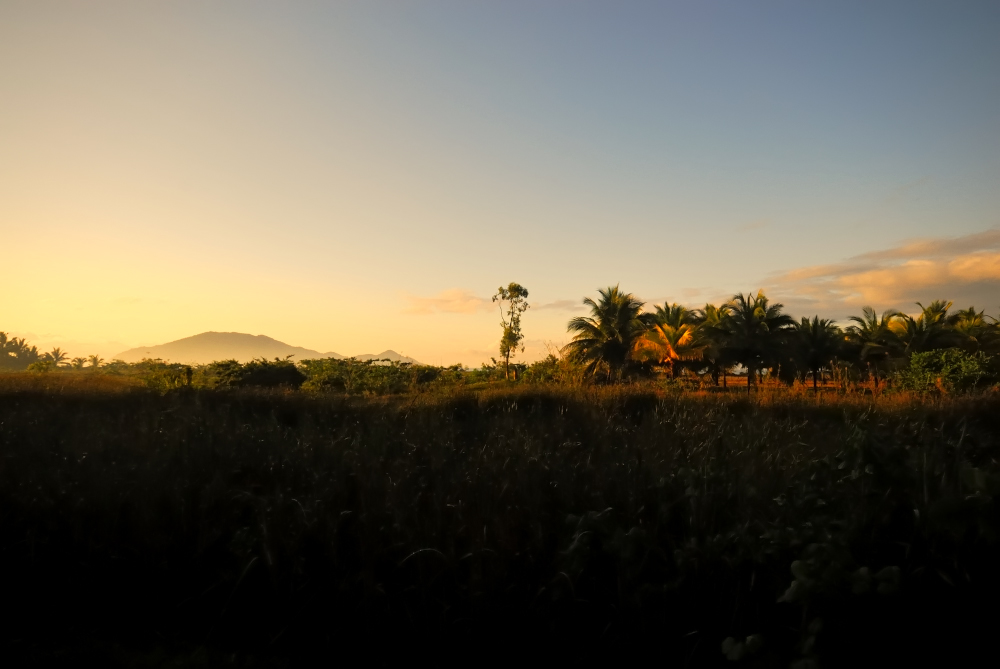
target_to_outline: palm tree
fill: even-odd
[[[76,370],[82,370],[84,367],[84,365],[87,361],[87,359],[83,357],[74,357],[71,362],[71,367]]]
[[[90,364],[90,368],[94,370],[98,369],[104,361],[99,355],[94,354],[87,357]]]
[[[15,351],[10,341],[6,332],[0,332],[0,370],[8,368],[14,362]]]
[[[762,289],[756,296],[740,294],[735,295],[728,303],[729,311],[725,319],[726,342],[735,359],[747,368],[747,391],[749,395],[755,374],[774,360],[788,332],[795,324],[791,317],[782,313],[783,305],[779,303],[770,304]]]
[[[904,316],[893,324],[893,330],[897,336],[905,345],[904,353],[908,355],[915,353],[961,345],[963,337],[955,328],[961,318],[960,314],[948,314],[953,302],[935,300],[926,307],[918,302],[921,309],[920,315],[915,318]]]
[[[894,327],[895,323],[904,317],[901,313],[893,309],[884,310],[880,318],[870,305],[862,308],[862,316],[852,316],[848,319],[856,324],[846,327],[847,340],[857,347],[857,353],[860,363],[868,368],[873,377],[878,381],[878,363],[887,359],[900,349],[900,343]]]
[[[695,339],[696,328],[696,313],[681,305],[666,302],[661,306],[656,306],[654,314],[647,314],[648,329],[636,342],[635,358],[651,361],[669,366],[672,378],[676,378],[679,367],[678,362],[684,360],[695,360],[701,357],[701,347]]]
[[[803,317],[796,327],[798,338],[798,357],[800,361],[812,374],[814,390],[818,388],[817,379],[818,373],[821,368],[828,366],[841,350],[844,340],[842,332],[832,321],[814,316],[811,322],[807,317]]]
[[[964,338],[963,348],[973,353],[980,351],[988,352],[994,350],[1000,341],[1000,333],[997,328],[995,319],[984,315],[983,311],[977,311],[972,306],[965,310],[961,310],[956,313],[958,317],[954,327],[956,331]],[[987,318],[995,321],[992,323],[987,322]]]
[[[40,355],[36,346],[29,346],[26,342],[24,338],[13,338],[11,341],[16,347],[14,352],[19,369],[27,369],[28,366],[40,359]]]
[[[696,333],[696,339],[702,347],[702,360],[708,365],[714,384],[719,386],[719,377],[721,373],[723,388],[727,387],[727,372],[732,365],[732,361],[725,343],[727,332],[725,325],[730,308],[727,304],[719,306],[707,303],[704,308],[695,312],[695,321],[698,326]]]
[[[64,363],[68,359],[68,354],[59,347],[54,347],[51,352],[46,353],[42,356],[42,360],[49,361],[55,366],[58,367]]]
[[[24,370],[32,363],[39,359],[37,347],[28,345],[24,338],[13,337],[9,338],[6,332],[0,332],[0,369],[6,369],[12,371]]]
[[[643,303],[630,293],[623,293],[617,285],[598,291],[600,296],[597,302],[588,297],[582,302],[591,309],[590,317],[575,317],[568,322],[568,331],[575,333],[574,339],[563,348],[563,352],[572,358],[586,363],[586,372],[595,376],[604,369],[609,381],[614,373],[620,376],[631,359],[637,340],[647,328],[647,320],[641,312]]]
[[[660,364],[665,364],[669,366],[672,379],[676,378],[680,366],[678,362],[700,359],[704,346],[700,345],[695,336],[697,328],[694,324],[685,323],[676,327],[666,323],[660,322],[653,325],[637,339],[635,346],[635,357],[639,359],[648,359]]]
[[[666,302],[662,306],[656,305],[653,317],[656,323],[668,325],[674,328],[679,328],[684,325],[695,325],[697,322],[697,312],[690,310],[679,304]]]

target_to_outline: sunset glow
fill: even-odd
[[[6,289],[0,293],[1,327],[45,346],[62,344],[78,355],[160,343],[210,330],[265,334],[291,344],[350,355],[391,348],[431,364],[478,364],[496,353],[498,317],[488,299],[497,286],[515,280],[530,288],[532,308],[524,318],[528,360],[568,341],[566,322],[597,287],[619,283],[648,301],[673,300],[696,306],[763,286],[797,316],[820,312],[841,320],[863,303],[913,311],[913,302],[941,297],[995,309],[1000,273],[1000,84],[997,4],[969,4],[963,12],[944,5],[725,3],[399,3],[262,3],[2,2],[0,12],[0,228]],[[948,239],[974,241],[951,255],[926,252]],[[871,251],[887,254],[879,261],[852,261]]]

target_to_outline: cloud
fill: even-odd
[[[449,313],[472,314],[480,310],[490,308],[490,301],[484,298],[479,297],[468,291],[459,289],[452,289],[444,291],[433,297],[425,297],[410,295],[406,295],[405,298],[409,304],[403,313],[418,314]]]
[[[920,239],[915,240],[896,248],[862,254],[856,258],[863,260],[876,261],[895,259],[903,259],[915,257],[946,257],[958,254],[996,249],[1000,249],[1000,229],[991,229],[982,232],[955,238],[942,238]]]
[[[531,305],[532,310],[548,310],[574,312],[587,310],[580,300],[559,299],[555,301],[538,305]]]
[[[660,295],[652,297],[641,296],[637,296],[645,305],[645,311],[653,310],[657,306],[667,303],[671,304],[675,303],[679,303],[689,308],[693,308],[699,306],[702,301],[713,296],[717,297],[719,291],[714,288],[683,287],[679,289],[672,295]]]
[[[1000,294],[1000,229],[991,229],[983,232],[954,238],[922,239],[914,240],[893,248],[862,254],[834,264],[800,268],[771,277],[766,283],[778,297],[790,307],[809,310],[824,310],[871,305],[880,310],[886,308],[911,309],[914,302],[948,298],[959,304],[977,304],[981,307],[991,307]]]

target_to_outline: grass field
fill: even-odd
[[[361,653],[372,664],[614,663],[641,656],[666,666],[845,666],[961,661],[991,645],[999,583],[1000,401],[992,395],[959,397],[817,393],[659,393],[643,388],[529,388],[369,399],[274,391],[149,391],[121,381],[47,383],[12,375],[0,384],[0,551],[5,607],[17,617],[2,633],[2,654],[16,665],[77,666],[84,658],[109,666],[314,666],[317,657],[349,664]]]

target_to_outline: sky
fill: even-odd
[[[73,355],[104,354],[215,330],[265,334],[293,345],[348,355],[394,350],[430,364],[479,364],[498,354],[499,316],[489,297],[513,280],[530,290],[524,359],[535,359],[567,342],[566,323],[599,288],[616,284],[650,303],[679,302],[694,307],[762,288],[792,314],[844,319],[864,305],[914,312],[916,302],[943,298],[998,314],[1000,294],[1000,2],[602,2],[570,1],[438,2],[60,2],[0,0],[0,329],[47,347],[62,344]]]

